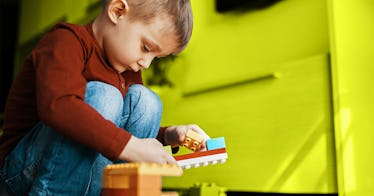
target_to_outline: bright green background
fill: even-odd
[[[370,0],[359,0],[355,1],[341,0],[328,0],[329,10],[331,40],[332,68],[334,100],[335,127],[338,168],[339,192],[342,195],[357,196],[369,196],[374,194],[374,159],[372,155],[374,147],[374,127],[373,123],[374,109],[374,93],[373,89],[374,81],[372,74],[374,70],[374,1]]]
[[[289,192],[309,192],[332,193],[336,191],[334,152],[332,129],[330,85],[328,53],[329,45],[326,2],[322,0],[311,0],[284,1],[266,10],[244,13],[235,13],[219,14],[214,11],[214,0],[192,1],[196,25],[190,45],[179,60],[171,65],[170,78],[176,83],[178,91],[166,91],[161,95],[165,102],[164,125],[172,124],[197,123],[214,137],[225,136],[229,158],[227,164],[187,170],[180,180],[168,179],[163,182],[164,186],[189,186],[194,182],[215,182],[232,190],[245,191]],[[268,78],[225,89],[194,96],[183,97],[183,94],[239,81],[264,77],[269,76]]]
[[[371,75],[373,68],[374,0],[286,0],[264,10],[218,14],[214,9],[214,0],[191,0],[193,9],[195,25],[191,42],[185,51],[173,61],[167,63],[167,77],[174,84],[174,88],[150,86],[159,93],[164,103],[163,125],[197,123],[213,137],[225,136],[229,158],[226,164],[187,170],[181,178],[165,178],[163,182],[164,187],[189,187],[196,182],[213,182],[230,190],[272,192],[321,193],[335,193],[339,191],[339,195],[374,195],[374,181],[373,160],[370,155],[373,149],[371,120],[373,108],[371,87],[373,82]],[[100,2],[96,0],[83,0],[79,1],[67,0],[54,1],[42,0],[21,0],[20,28],[15,69],[18,71],[22,61],[38,39],[55,23],[62,20],[77,23],[85,23],[93,18],[100,8]],[[237,85],[201,94],[185,96],[195,92],[241,82],[248,81]],[[145,78],[152,76],[151,70],[144,74]]]

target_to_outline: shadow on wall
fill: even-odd
[[[225,12],[232,11],[245,12],[259,9],[263,9],[271,6],[283,0],[233,0],[217,0],[215,1],[216,5],[216,11],[219,12]]]
[[[6,98],[13,80],[13,73],[14,57],[17,35],[18,27],[18,23],[19,1],[17,0],[2,0],[0,4],[0,26],[6,28],[0,31],[1,42],[0,49],[0,80],[1,78],[0,87],[0,127],[2,126],[3,112],[5,108],[5,104]]]

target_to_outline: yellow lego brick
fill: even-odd
[[[162,194],[161,190],[157,189],[125,189],[107,188],[103,188],[101,194],[103,196],[161,196]]]
[[[103,174],[102,183],[102,187],[105,188],[130,188],[130,176],[128,175],[109,175]]]
[[[200,149],[202,141],[204,140],[204,137],[197,133],[191,130],[188,130],[186,134],[186,137],[182,145],[183,146],[187,148],[193,150],[191,151],[196,151]]]
[[[103,172],[104,175],[151,175],[170,176],[181,176],[183,172],[181,168],[177,165],[169,164],[147,163],[125,163],[121,164],[114,164],[106,166],[106,167]]]
[[[103,175],[102,187],[105,188],[110,188],[129,189],[161,189],[162,187],[161,180],[161,176],[159,175],[130,175],[117,174],[113,175]]]
[[[191,130],[192,129],[189,129],[186,134],[186,136],[196,141],[197,141],[201,142],[204,138],[204,137],[196,132]]]
[[[162,191],[161,196],[178,196],[179,195],[178,192],[163,192]]]

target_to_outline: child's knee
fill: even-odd
[[[134,84],[129,87],[129,89],[128,93],[138,96],[138,104],[142,105],[140,106],[146,108],[147,108],[148,112],[150,110],[152,110],[155,112],[161,112],[162,110],[162,103],[160,97],[155,93],[149,89],[142,85],[138,84]]]
[[[111,122],[116,122],[121,115],[122,115],[123,99],[122,95],[118,89],[111,85],[102,82],[96,81],[92,81],[87,83],[85,97],[85,102],[92,106],[97,111],[106,119],[113,121]]]

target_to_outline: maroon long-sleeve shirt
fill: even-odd
[[[3,128],[3,134],[0,139],[0,167],[5,157],[16,145],[20,139],[40,121],[78,142],[96,150],[112,160],[116,159],[127,144],[131,136],[130,134],[104,118],[83,100],[87,81],[101,81],[117,87],[124,97],[130,85],[135,83],[142,84],[141,73],[130,72],[118,73],[106,62],[104,55],[93,33],[91,24],[84,26],[62,23],[55,26],[38,44],[26,60],[22,69],[14,82],[7,100]],[[165,129],[160,129],[159,140],[163,140],[161,132]]]

